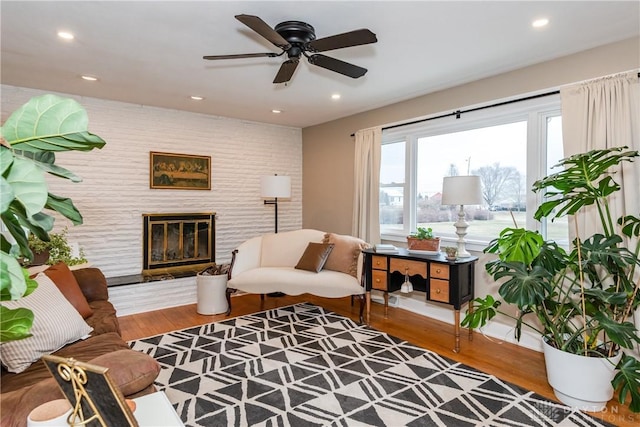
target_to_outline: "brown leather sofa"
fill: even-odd
[[[120,330],[114,307],[108,300],[107,280],[98,268],[85,268],[72,272],[93,312],[85,321],[94,329],[89,338],[69,344],[52,354],[63,357],[72,357],[77,360],[108,368],[110,375],[125,397],[133,398],[156,391],[153,384],[160,371],[160,366],[153,358],[143,353],[131,350],[128,345],[120,336]],[[23,372],[18,374],[7,372],[3,366],[0,381],[0,425],[4,427],[25,426],[27,417],[30,411],[44,402],[64,397],[55,381],[43,363],[39,360]]]

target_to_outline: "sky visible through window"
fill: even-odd
[[[514,167],[525,177],[527,160],[526,155],[527,121],[513,123],[427,137],[419,139],[418,157],[417,188],[418,193],[429,197],[442,191],[442,177],[452,175],[452,167],[458,175],[468,175],[480,167],[493,165],[498,162],[501,167]],[[384,168],[381,168],[381,184],[397,183],[403,183],[405,179],[405,151],[404,144],[388,144],[383,147]],[[561,128],[561,117],[549,118],[548,127],[548,169],[550,173],[557,171],[549,169],[562,158]]]
[[[429,197],[442,191],[442,177],[452,175],[452,166],[455,174],[462,175],[472,174],[475,169],[497,163],[504,167],[515,167],[521,174],[526,175],[526,122],[513,123],[427,137],[419,139],[418,158],[418,172],[417,192]],[[385,166],[392,165],[381,170],[381,183],[404,182],[404,147],[398,144],[392,149],[385,151]]]

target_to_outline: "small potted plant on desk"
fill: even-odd
[[[407,236],[407,244],[409,250],[418,251],[426,251],[435,252],[439,251],[440,238],[434,236],[432,228],[417,227],[417,231],[409,236]]]
[[[619,403],[624,404],[630,397],[630,411],[640,413],[640,361],[633,353],[640,341],[637,328],[632,321],[632,315],[640,306],[640,258],[640,217],[625,213],[615,221],[610,210],[611,197],[622,188],[612,177],[623,162],[633,162],[638,155],[638,151],[625,151],[626,147],[589,151],[569,157],[559,163],[565,169],[534,183],[534,191],[544,191],[548,199],[535,212],[534,217],[552,219],[581,212],[585,208],[595,208],[599,218],[594,234],[573,240],[571,251],[566,251],[552,240],[545,240],[538,232],[515,227],[506,229],[483,251],[497,254],[498,258],[486,264],[486,270],[496,280],[502,280],[498,292],[503,301],[518,308],[516,313],[501,310],[502,302],[491,295],[475,299],[461,326],[481,327],[499,313],[515,320],[515,339],[520,340],[522,326],[527,327],[541,334],[548,380],[559,400],[570,406],[589,411],[602,411],[616,389],[619,393]]]
[[[457,258],[457,247],[448,246],[442,248],[446,255],[447,260],[451,261],[455,261]]]

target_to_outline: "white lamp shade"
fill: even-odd
[[[482,203],[482,199],[481,180],[479,176],[451,176],[449,177],[444,177],[443,182],[442,196],[441,205],[477,205]]]
[[[273,175],[271,176],[261,176],[261,197],[266,198],[287,198],[291,197],[291,178],[288,176]]]

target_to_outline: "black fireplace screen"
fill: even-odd
[[[143,214],[143,274],[168,273],[189,270],[198,270],[212,264],[215,260],[215,213],[182,213],[180,214]]]

